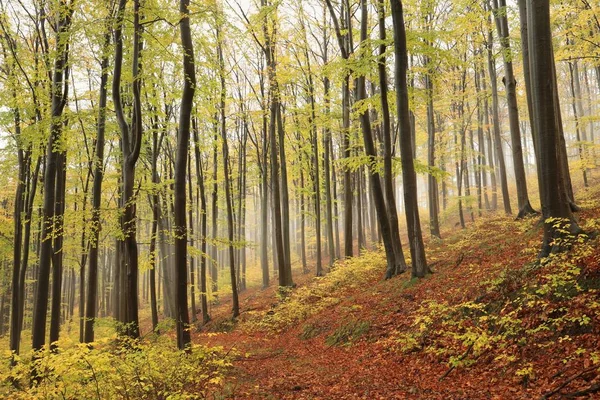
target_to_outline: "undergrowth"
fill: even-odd
[[[552,255],[548,258],[517,267],[507,267],[488,279],[479,283],[479,296],[453,304],[443,298],[424,301],[410,317],[412,321],[409,328],[396,333],[394,341],[398,350],[405,353],[422,352],[446,361],[451,369],[468,367],[484,359],[501,370],[511,373],[525,385],[536,378],[536,354],[548,347],[574,344],[561,361],[566,364],[574,360],[585,365],[600,365],[600,353],[593,338],[600,329],[600,299],[598,285],[600,281],[600,267],[596,256],[598,240],[581,235],[575,237],[566,235],[562,240],[561,247],[568,250]],[[586,232],[598,231],[598,220],[591,219],[583,227]],[[536,247],[522,250],[528,254],[534,254],[539,243],[536,239]],[[525,224],[513,223],[517,227]],[[472,251],[472,247],[463,251]]]
[[[210,388],[220,386],[227,370],[231,365],[230,357],[219,347],[194,346],[190,355],[177,350],[170,337],[157,337],[153,342],[125,341],[119,339],[119,343],[113,338],[107,338],[93,344],[93,348],[80,344],[53,352],[42,350],[33,362],[30,353],[17,359],[16,366],[9,368],[10,354],[6,354],[0,369],[0,398],[21,399],[192,399],[203,399]],[[31,383],[31,371],[36,371],[39,383]]]
[[[378,272],[385,271],[385,255],[381,252],[366,252],[360,257],[351,258],[335,264],[333,270],[324,277],[315,278],[315,282],[291,291],[280,291],[277,303],[273,305],[271,310],[263,311],[249,311],[242,328],[251,331],[257,330],[269,332],[279,332],[296,323],[302,321],[326,308],[339,304],[342,300],[338,296],[343,295],[339,290],[350,290],[354,288],[361,288]]]

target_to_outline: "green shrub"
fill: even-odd
[[[194,346],[190,354],[177,350],[171,338],[163,337],[152,343],[125,340],[118,343],[114,338],[94,343],[92,348],[82,344],[52,352],[43,350],[33,362],[30,354],[19,359],[16,367],[10,368],[6,359],[0,371],[3,378],[0,384],[0,397],[15,399],[199,399],[206,398],[209,389],[220,386],[225,372],[232,364],[221,348],[209,348],[202,346]],[[36,384],[30,384],[31,371],[36,371],[40,381]]]

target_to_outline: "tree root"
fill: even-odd
[[[528,201],[519,211],[515,219],[516,220],[524,219],[525,218],[531,216],[535,216],[540,215],[540,212],[536,211],[531,205]]]

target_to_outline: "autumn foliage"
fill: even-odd
[[[566,251],[537,262],[541,229],[539,218],[516,221],[509,217],[493,217],[482,219],[467,230],[452,234],[446,241],[428,243],[428,256],[434,272],[421,282],[406,276],[387,281],[382,279],[385,261],[382,251],[365,252],[362,256],[339,263],[327,277],[312,279],[290,292],[265,291],[248,293],[242,298],[243,312],[237,325],[224,324],[227,304],[206,331],[194,335],[197,342],[232,346],[239,352],[232,375],[220,394],[226,398],[353,399],[365,398],[382,399],[443,399],[568,398],[575,395],[592,396],[599,390],[600,268],[597,238],[591,237],[599,228],[600,209],[596,199],[600,196],[600,186],[583,193],[580,223],[590,235],[564,238]]]

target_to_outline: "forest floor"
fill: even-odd
[[[212,322],[193,333],[194,343],[224,347],[234,358],[227,385],[213,397],[224,399],[527,399],[600,398],[600,252],[597,239],[573,238],[569,250],[543,263],[536,262],[541,239],[541,225],[538,217],[517,221],[510,217],[496,215],[479,218],[465,230],[455,229],[444,232],[444,241],[427,241],[427,256],[434,273],[421,280],[412,280],[409,272],[390,280],[383,280],[385,263],[381,252],[365,252],[361,257],[339,264],[324,278],[296,274],[297,289],[280,294],[275,287],[248,290],[241,295],[241,315],[235,323],[230,320],[230,301],[224,298],[212,311]],[[580,225],[588,232],[600,230],[600,184],[577,193],[582,210],[577,216]]]

